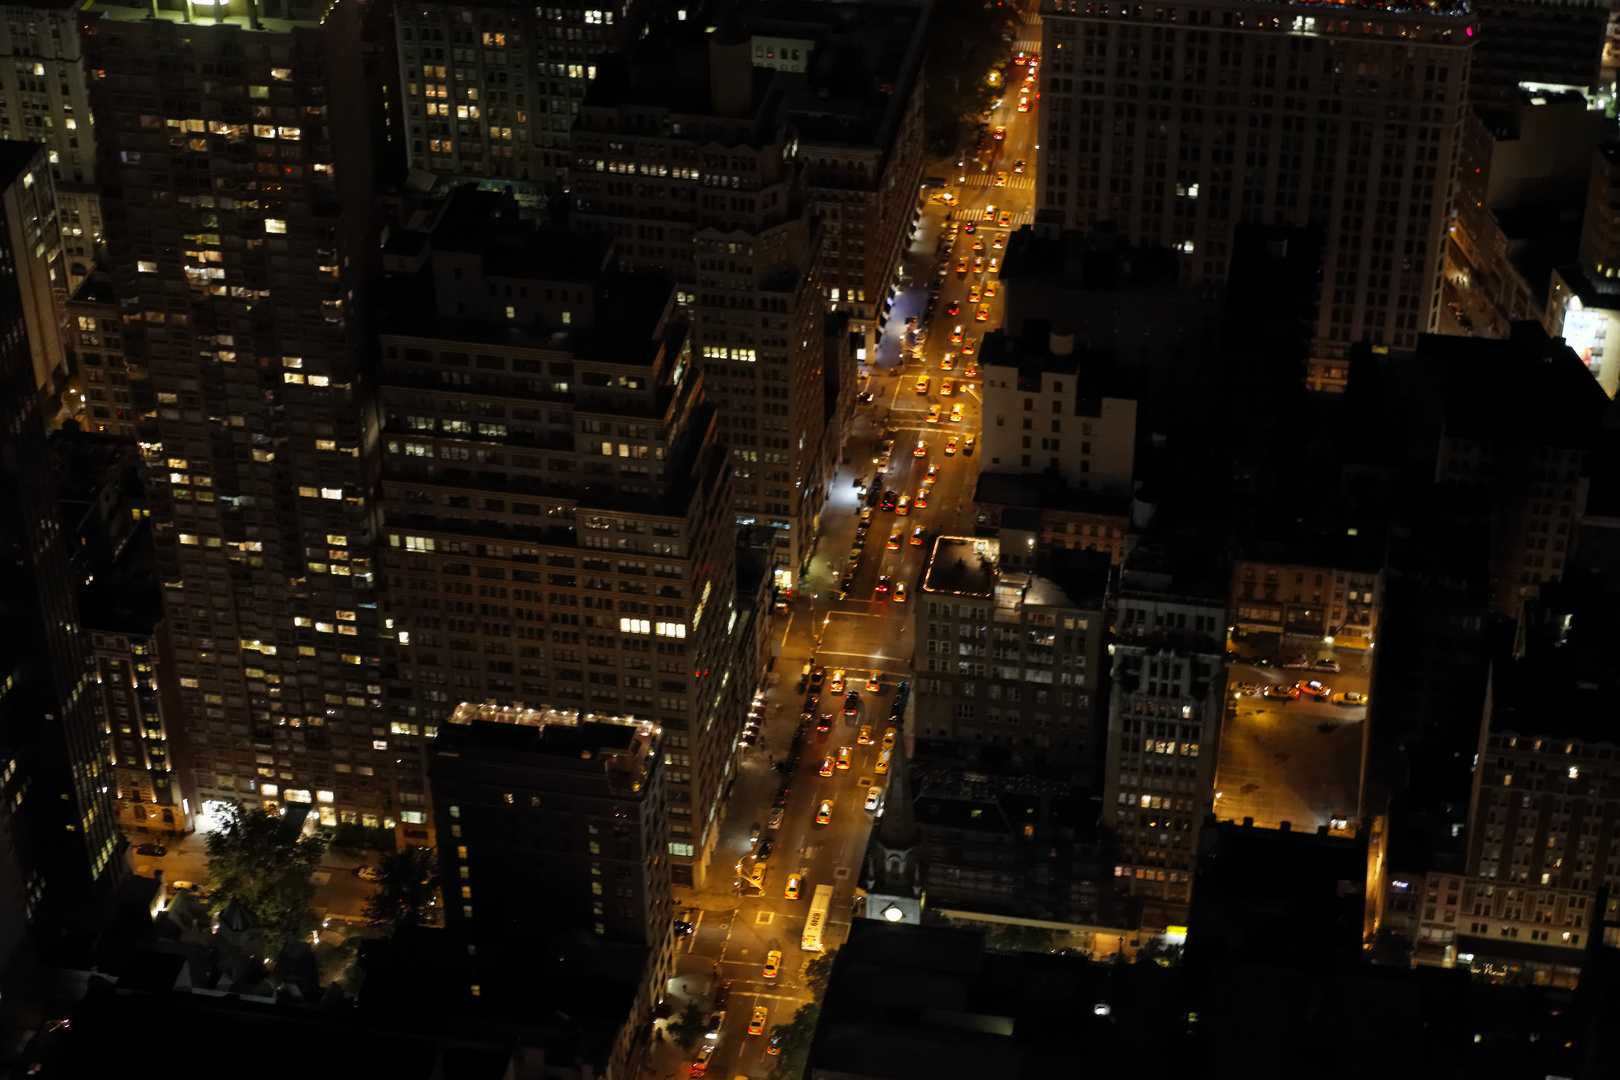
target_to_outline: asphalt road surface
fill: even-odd
[[[912,679],[913,612],[918,582],[935,536],[972,530],[979,456],[943,452],[949,435],[981,434],[980,379],[966,375],[962,347],[948,339],[957,322],[975,343],[1001,322],[1001,295],[986,299],[987,319],[978,322],[967,302],[969,286],[990,283],[989,258],[1001,258],[1012,230],[1032,219],[1036,113],[1017,113],[1014,94],[989,123],[1007,126],[1006,138],[979,169],[956,166],[957,157],[929,165],[928,174],[946,176],[958,200],[954,207],[927,200],[886,335],[863,376],[873,400],[861,408],[821,525],[810,574],[801,582],[799,599],[779,630],[782,650],[769,691],[763,737],[745,762],[728,811],[709,887],[679,896],[697,929],[680,941],[676,977],[686,987],[729,982],[725,1019],[706,1077],[764,1076],[774,1060],[765,1054],[771,1028],[786,1022],[811,998],[803,982],[804,965],[815,955],[801,948],[805,916],[817,885],[831,884],[835,891],[825,945],[835,949],[847,936],[869,834],[877,815],[862,808],[869,789],[888,785],[874,766],[899,681]],[[844,715],[844,696],[822,688],[819,711],[835,714],[831,731],[818,740],[811,725],[791,778],[773,771],[772,762],[784,759],[806,695],[798,687],[801,668],[813,659],[831,673],[841,667],[862,701],[855,716]],[[905,515],[874,509],[864,546],[854,545],[861,509],[857,480],[913,497],[926,488],[926,505]],[[730,864],[752,858],[754,830],[774,841],[762,887],[734,884]],[[645,1076],[687,1077],[692,1057],[665,1043],[649,1056]],[[820,777],[823,760],[849,745],[853,767]],[[778,787],[788,784],[784,821],[776,831],[766,827]],[[917,317],[922,340],[918,357],[902,346],[908,315]],[[981,220],[988,205],[1014,212],[1010,230]],[[765,1035],[748,1036],[747,1027],[756,1004],[769,1010]],[[998,188],[993,178],[1020,157],[1027,160],[1026,172]],[[964,221],[954,243],[942,254],[938,242],[952,216]],[[767,980],[762,969],[771,949],[784,953],[780,975]],[[890,462],[881,472],[874,460],[885,437],[894,443]],[[942,283],[931,321],[924,315],[929,285]],[[790,873],[802,874],[798,900],[783,895]],[[825,799],[833,804],[830,823],[816,825],[815,812]],[[857,744],[862,724],[871,724],[874,746]],[[955,274],[956,258],[970,255],[970,273]],[[963,304],[960,317],[943,314],[952,298]],[[880,672],[881,690],[864,689],[871,672]],[[952,396],[940,392],[946,375],[958,381]],[[972,257],[985,256],[985,272],[971,273]],[[929,465],[939,466],[936,483],[924,483]],[[910,595],[898,600],[893,585],[904,582]],[[917,378],[929,375],[927,393],[916,392]],[[838,594],[846,571],[853,578],[842,599]],[[901,530],[897,549],[886,546],[894,529]],[[948,419],[956,403],[964,406],[961,420]],[[939,419],[927,421],[928,406],[938,404]],[[954,354],[951,371],[940,366],[946,352]],[[947,257],[949,273],[941,282],[936,273]],[[924,531],[921,545],[909,541],[919,525]],[[977,217],[975,233],[964,231],[968,217]],[[972,250],[974,236],[984,239],[984,251]],[[926,454],[912,455],[920,439]]]

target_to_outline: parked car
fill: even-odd
[[[156,857],[165,857],[168,851],[164,845],[155,843],[143,843],[136,846],[136,853],[143,856]]]
[[[1312,666],[1314,670],[1332,673],[1338,673],[1342,670],[1339,662],[1330,658],[1324,658],[1316,661]]]

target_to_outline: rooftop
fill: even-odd
[[[1120,592],[1124,594],[1155,595],[1186,598],[1195,602],[1208,602],[1224,606],[1228,588],[1225,552],[1217,546],[1219,540],[1200,533],[1195,543],[1183,543],[1179,537],[1141,538],[1128,550],[1121,568]]]
[[[1089,351],[1075,341],[1075,335],[1062,324],[1049,319],[1032,317],[1025,319],[1016,338],[1003,329],[985,335],[981,343],[980,364],[986,371],[986,388],[990,388],[991,367],[1009,367],[1017,369],[1017,390],[1039,393],[1045,375],[1059,375],[1072,380],[1073,416],[1100,416],[1103,398],[1130,398],[1134,396],[1123,373],[1102,353]]]
[[[440,727],[434,750],[437,755],[452,757],[493,757],[507,764],[520,764],[523,757],[552,760],[551,768],[561,768],[568,762],[573,769],[601,768],[608,774],[612,787],[624,786],[637,793],[644,787],[659,730],[651,721],[571,710],[535,709],[518,702],[508,706],[463,702],[453,711],[450,723]]]
[[[1499,445],[1584,449],[1592,445],[1609,399],[1575,352],[1560,339],[1552,339],[1538,322],[1515,322],[1507,339],[1420,334],[1416,354],[1438,365],[1445,392],[1443,435],[1453,439],[1466,439]]]
[[[1048,473],[1032,474],[1014,473],[1010,474],[981,474],[975,488],[973,499],[976,503],[1068,513],[1128,518],[1130,513],[1130,500],[1128,496],[1107,494],[1099,491],[1069,488],[1061,476]]]
[[[1175,974],[1146,963],[1121,972],[1074,957],[988,950],[981,935],[965,931],[857,919],[837,956],[809,1055],[806,1075],[881,1077],[891,1080],[950,1080],[991,1077],[1007,1080],[1120,1074],[1151,1040],[1154,1026],[1167,1022],[1166,994]],[[1110,1015],[1093,1007],[1105,999],[1111,1003]]]
[[[999,541],[992,538],[943,536],[937,538],[923,578],[922,589],[928,592],[988,598],[995,594],[996,568],[1000,553]]]
[[[1134,245],[1121,235],[1113,223],[1104,221],[1088,234],[1077,230],[1036,229],[1028,226],[1016,230],[1009,240],[1000,275],[1005,283],[1043,279],[1086,292],[1144,292],[1173,290],[1177,285],[1177,255],[1160,245]]]
[[[811,1],[792,5],[758,2],[743,3],[734,10],[750,34],[774,37],[803,38],[816,41],[804,75],[785,81],[787,109],[800,136],[806,142],[863,145],[885,150],[892,141],[921,69],[930,11],[926,5],[868,3],[856,4]]]

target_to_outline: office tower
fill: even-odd
[[[852,328],[866,336],[879,327],[895,294],[900,260],[920,214],[917,196],[924,159],[923,70],[931,8],[906,4],[803,3],[789,6],[751,1],[733,9],[750,36],[753,66],[796,75],[783,81],[787,115],[797,141],[797,158],[804,164],[805,196],[821,232],[820,282],[832,309],[849,314]]]
[[[383,326],[381,372],[385,604],[397,641],[388,646],[392,751],[369,764],[393,769],[406,827],[424,825],[419,741],[444,727],[456,702],[489,700],[638,718],[662,728],[670,807],[670,849],[678,882],[698,877],[718,832],[721,793],[730,778],[754,674],[735,666],[750,629],[736,603],[736,533],[731,511],[730,470],[668,279],[612,271],[612,241],[600,234],[524,224],[506,197],[465,187],[453,193],[427,237],[397,234],[389,248],[425,253],[399,260],[388,291],[398,304]]]
[[[1069,488],[1115,496],[1129,495],[1132,491],[1138,405],[1106,357],[1076,349],[1075,335],[1043,319],[1030,319],[1016,338],[1000,330],[985,336],[981,355],[984,422],[980,451],[981,467],[986,474],[1043,474],[1060,476]]]
[[[22,918],[32,923],[68,921],[108,895],[119,877],[119,841],[112,805],[107,744],[97,709],[86,637],[78,620],[77,599],[85,574],[57,508],[58,489],[47,440],[58,414],[53,402],[67,381],[61,320],[66,287],[47,151],[37,143],[0,142],[0,394],[0,539],[6,554],[6,571],[0,575],[0,797],[0,842],[10,849],[0,855],[7,878],[2,905],[11,910],[0,930],[0,952],[15,943],[19,901]]]
[[[642,41],[630,56],[605,60],[583,103],[572,135],[574,222],[614,236],[625,268],[659,268],[671,275],[693,312],[692,353],[705,367],[707,393],[717,409],[721,438],[734,455],[737,522],[775,528],[778,584],[791,585],[809,557],[809,538],[835,468],[846,413],[838,410],[838,388],[853,387],[853,370],[829,372],[823,354],[824,299],[813,277],[817,247],[793,150],[794,135],[783,114],[783,73],[753,67],[749,34],[733,19],[712,32],[662,31]]]
[[[1342,358],[1352,341],[1407,347],[1434,324],[1439,296],[1440,259],[1457,131],[1465,106],[1471,28],[1467,11],[1398,14],[1367,2],[1316,12],[1284,12],[1268,4],[1236,0],[1194,6],[1140,7],[1048,0],[1044,5],[1040,162],[1037,180],[1037,221],[1088,229],[1109,220],[1135,244],[1162,244],[1179,252],[1182,282],[1219,282],[1228,270],[1234,226],[1241,222],[1287,225],[1320,224],[1326,235],[1313,357],[1324,362]]]
[[[65,269],[71,291],[90,273],[102,237],[95,135],[90,106],[89,72],[79,27],[84,0],[52,0],[36,4],[10,4],[0,7],[0,138],[44,143],[56,185]]]
[[[1225,571],[1184,537],[1174,544],[1142,542],[1127,554],[1118,585],[1113,681],[1109,704],[1102,824],[1113,829],[1119,861],[1113,872],[1118,892],[1143,906],[1146,925],[1169,925],[1185,914],[1198,847],[1198,830],[1210,807],[1219,738],[1226,707],[1224,665],[1227,620]]]
[[[666,808],[659,730],[651,722],[600,716],[574,709],[566,712],[463,704],[442,729],[432,748],[432,788],[447,928],[494,961],[517,940],[560,934],[582,934],[645,947],[651,951],[654,987],[664,988],[672,961],[669,862],[665,849]]]
[[[140,4],[100,6],[89,31],[99,77],[94,86],[108,260],[127,362],[148,372],[156,410],[140,433],[149,469],[155,553],[173,645],[179,709],[194,755],[198,798],[312,808],[322,822],[392,823],[388,789],[358,767],[384,739],[375,582],[371,563],[375,434],[368,430],[368,385],[362,382],[364,275],[375,259],[368,114],[359,6],[272,3],[244,5]]]
[[[913,720],[916,736],[1004,747],[1026,765],[1073,765],[1088,762],[1097,748],[1096,701],[1102,675],[1107,559],[1093,552],[1053,552],[1025,572],[1007,564],[1006,540],[945,536],[936,540],[918,590],[915,630],[919,644]]]
[[[487,1],[401,5],[394,9],[409,166],[452,178],[500,184],[528,207],[538,206],[549,192],[560,191],[567,175],[570,128],[602,54],[621,52],[639,33],[644,22],[643,4],[632,1],[589,9],[584,2],[555,7],[495,4]]]

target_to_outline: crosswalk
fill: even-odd
[[[1022,174],[1010,174],[1005,185],[1001,186],[1008,190],[1023,190],[1030,191],[1034,190],[1035,184],[1033,175],[1026,173]],[[995,188],[993,173],[980,172],[968,174],[965,185],[971,187],[986,187]]]

